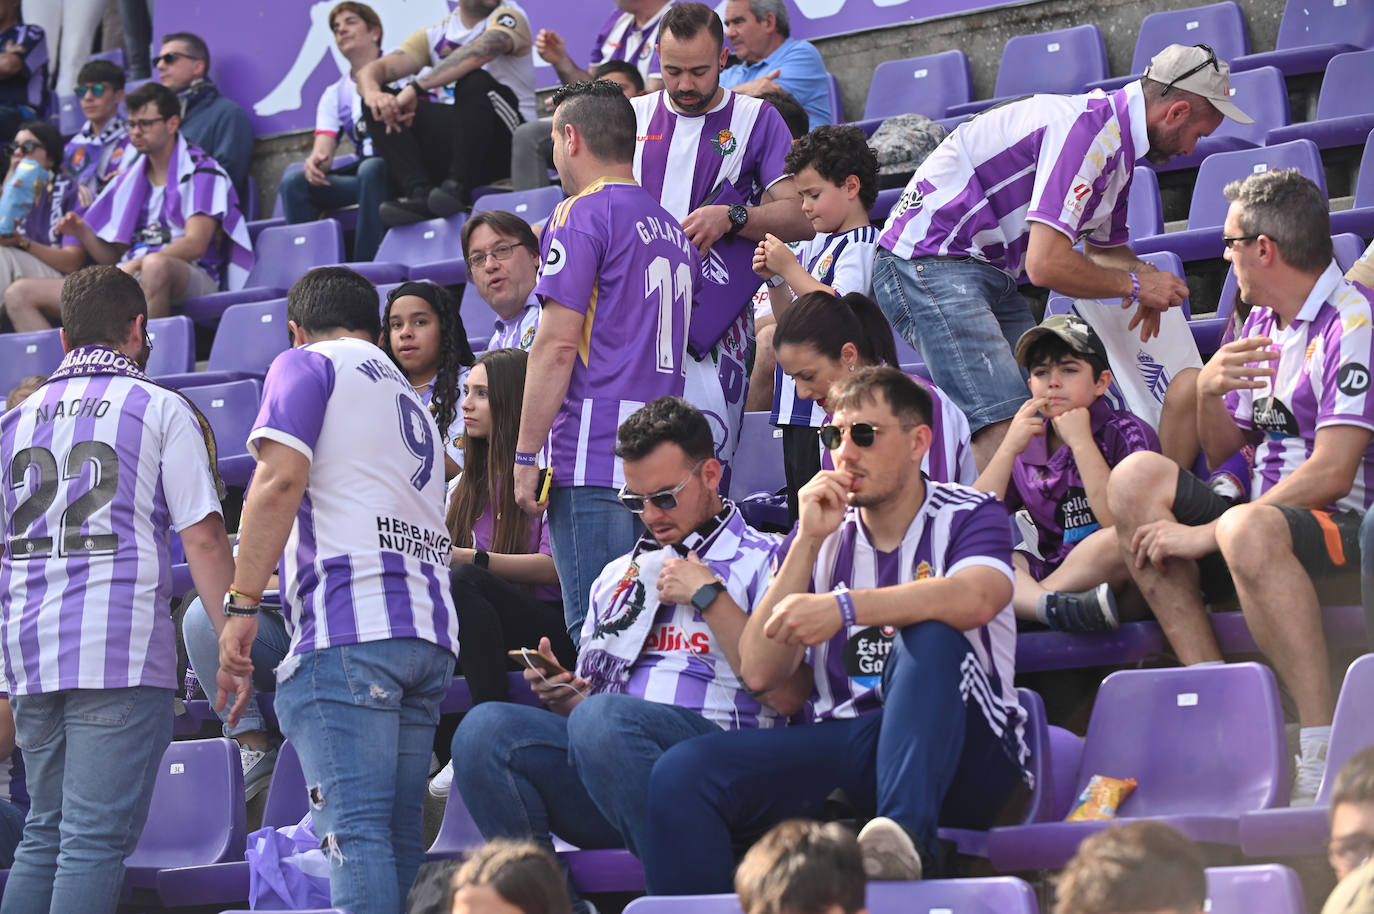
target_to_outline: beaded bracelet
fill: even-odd
[[[1123,307],[1128,307],[1139,303],[1140,289],[1140,283],[1136,272],[1129,272],[1128,275],[1132,284],[1132,290],[1128,298],[1123,300]]]

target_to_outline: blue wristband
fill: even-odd
[[[529,452],[522,452],[516,451],[514,457],[514,464],[517,466],[537,466],[537,454]]]
[[[838,605],[843,625],[847,627],[851,627],[857,624],[854,604],[851,596],[847,588],[842,585],[833,591]]]

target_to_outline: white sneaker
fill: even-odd
[[[913,881],[922,879],[923,868],[920,856],[912,838],[900,824],[887,817],[878,817],[869,821],[858,834],[865,872],[869,880],[877,881]]]
[[[1326,765],[1327,743],[1312,743],[1302,747],[1302,752],[1295,757],[1295,771],[1289,806],[1313,806],[1324,775]]]
[[[278,754],[278,749],[257,750],[241,744],[240,748],[241,762],[245,787],[245,800],[250,801],[268,787]]]
[[[453,765],[451,760],[429,781],[428,788],[430,795],[438,799],[446,799],[451,791],[453,776]]]

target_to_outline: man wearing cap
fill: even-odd
[[[1025,395],[1024,380],[1012,354],[1012,346],[1035,321],[1016,284],[1026,281],[1078,298],[1121,298],[1143,335],[1157,332],[1159,313],[1182,302],[1188,291],[1182,279],[1138,261],[1128,247],[1127,204],[1135,161],[1158,163],[1188,153],[1226,117],[1247,124],[1252,120],[1229,100],[1229,67],[1206,47],[1171,45],[1155,57],[1142,79],[1110,94],[1097,91],[1081,96],[1039,95],[991,108],[959,126],[919,167],[892,212],[879,241],[874,273],[874,295],[896,330],[918,349],[941,390],[948,391],[970,420],[976,462],[981,469],[990,461]]]
[[[1218,663],[1223,658],[1204,606],[1238,598],[1249,630],[1293,698],[1300,724],[1300,749],[1291,804],[1311,804],[1322,779],[1334,702],[1319,600],[1353,602],[1361,560],[1356,531],[1374,496],[1374,410],[1370,369],[1374,356],[1371,292],[1344,279],[1332,256],[1328,203],[1322,190],[1294,169],[1253,174],[1224,188],[1230,206],[1222,234],[1242,299],[1253,306],[1237,340],[1222,347],[1197,376],[1197,431],[1209,465],[1216,466],[1246,446],[1255,448],[1249,503],[1234,506],[1176,464],[1158,454],[1134,454],[1115,468],[1108,485],[1108,503],[1127,565],[1183,664]]]

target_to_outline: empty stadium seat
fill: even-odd
[[[556,184],[545,187],[522,191],[487,194],[476,200],[472,207],[472,214],[488,211],[503,210],[519,216],[531,225],[542,224],[565,197],[562,188]]]
[[[1206,870],[1206,880],[1209,899],[1208,914],[1306,914],[1307,910],[1302,884],[1296,872],[1285,866],[1277,864],[1225,867],[1211,867]]]
[[[874,205],[869,212],[870,219],[875,225],[884,226],[892,210],[904,190],[904,186],[878,190]]]
[[[1171,44],[1191,45],[1205,44],[1211,47],[1220,59],[1228,61],[1249,53],[1249,40],[1247,24],[1242,9],[1232,0],[1185,9],[1154,12],[1143,18],[1137,37],[1129,74],[1088,84],[1084,89],[1101,88],[1109,92],[1141,77],[1155,55]]]
[[[1238,843],[1238,817],[1247,812],[1287,803],[1290,774],[1282,710],[1273,673],[1256,662],[1220,666],[1115,672],[1104,680],[1092,711],[1073,794],[1080,792],[1092,775],[1138,779],[1137,790],[1120,805],[1116,822],[1145,817],[1165,821],[1195,840],[1226,844]],[[1072,856],[1081,840],[1111,824],[1107,821],[1040,823],[993,829],[988,838],[989,857],[1000,872],[1059,868]]]
[[[495,330],[495,323],[500,317],[480,295],[475,282],[467,282],[460,303],[459,311],[465,334],[488,342]]]
[[[1331,58],[1324,75],[1318,100],[1315,121],[1276,127],[1268,132],[1267,142],[1273,144],[1301,138],[1310,139],[1323,149],[1363,144],[1374,125],[1374,101],[1368,93],[1368,87],[1374,83],[1374,50],[1341,53]]]
[[[1176,156],[1164,164],[1151,166],[1157,171],[1166,172],[1198,167],[1209,156],[1216,153],[1267,145],[1275,130],[1290,123],[1289,96],[1282,73],[1274,67],[1263,67],[1230,75],[1234,102],[1254,120],[1249,126],[1226,117],[1212,134],[1199,139],[1192,153],[1184,156]]]
[[[157,775],[148,817],[136,849],[126,861],[126,883],[136,888],[155,888],[157,872],[163,868],[226,862],[243,857],[246,833],[244,788],[238,743],[230,738],[172,742],[165,751]]]
[[[934,119],[943,118],[950,106],[969,103],[972,93],[972,81],[969,61],[964,51],[955,49],[934,54],[881,62],[874,70],[864,109],[863,120],[856,123],[870,134],[884,118],[906,113],[918,113]]]
[[[830,115],[830,123],[835,124],[843,123],[844,118],[843,107],[843,98],[837,78],[834,74],[827,72],[828,100]]]
[[[58,329],[31,332],[0,334],[0,399],[23,378],[32,375],[48,376],[60,363],[64,354]]]
[[[1374,47],[1374,19],[1366,2],[1343,0],[1287,0],[1280,24],[1274,50],[1246,55],[1229,61],[1232,71],[1239,71],[1262,66],[1275,66],[1287,76],[1321,72],[1331,58],[1340,53]]]
[[[1366,137],[1364,150],[1358,172],[1351,209],[1331,212],[1332,228],[1334,233],[1352,232],[1367,238],[1374,237],[1374,130]]]
[[[58,129],[64,139],[69,139],[77,134],[85,122],[86,118],[80,106],[79,100],[75,95],[57,97],[54,102],[58,116]]]
[[[194,323],[185,315],[174,315],[169,317],[152,319],[147,322],[148,334],[153,347],[145,371],[152,377],[191,371],[195,363],[195,336]]]
[[[739,445],[732,463],[729,493],[748,522],[755,526],[788,526],[787,509],[760,498],[751,500],[750,496],[769,496],[782,490],[786,484],[783,461],[781,430],[769,425],[769,411],[745,412],[741,426]]]
[[[866,891],[866,910],[871,914],[1038,914],[1039,910],[1031,885],[1015,877],[979,877],[915,882],[869,882]],[[689,896],[653,896],[637,898],[624,908],[625,914],[740,914],[741,907],[735,894]]]
[[[247,302],[233,305],[226,309],[217,328],[210,352],[206,370],[201,372],[191,371],[163,376],[158,379],[167,386],[178,388],[222,383],[247,378],[263,378],[275,357],[289,347],[286,313],[287,300],[280,298],[262,302]]]
[[[242,487],[246,485],[255,467],[255,460],[247,451],[247,440],[260,406],[262,387],[260,381],[249,379],[187,388],[181,391],[204,415],[214,431],[218,455],[218,465],[221,476],[227,484]]]
[[[466,264],[462,254],[462,228],[468,218],[465,212],[448,218],[436,218],[408,225],[391,228],[381,241],[375,260],[377,264],[389,263],[400,266],[403,270],[401,278],[412,280],[426,280],[441,285],[458,285],[467,282]],[[399,281],[395,279],[373,279],[378,283]]]
[[[1161,234],[1164,230],[1162,202],[1157,175],[1150,167],[1136,166],[1133,172],[1132,184],[1129,190],[1127,220],[1131,237],[1141,238]]]
[[[962,117],[975,113],[1001,101],[1035,93],[1078,94],[1086,84],[1104,79],[1109,75],[1103,36],[1096,25],[1088,24],[1062,30],[1012,37],[1004,47],[992,98],[951,106],[946,110],[949,117]]]

